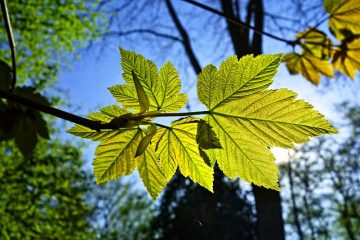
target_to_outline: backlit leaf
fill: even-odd
[[[141,139],[141,130],[137,128],[125,131],[115,135],[100,142],[96,150],[95,154],[96,156],[93,163],[94,169],[94,174],[96,178],[96,182],[99,184],[105,182],[119,178],[121,176],[130,174],[137,167],[139,159],[134,157],[139,143]]]
[[[148,192],[155,199],[179,167],[181,174],[213,192],[213,169],[216,162],[224,173],[231,178],[239,177],[244,180],[264,187],[279,190],[278,179],[278,171],[270,147],[276,146],[290,148],[296,143],[307,142],[311,136],[338,132],[311,105],[301,100],[297,100],[294,92],[286,89],[266,90],[271,84],[281,59],[281,54],[253,56],[249,54],[239,60],[235,55],[227,59],[218,68],[212,65],[206,66],[199,75],[197,90],[200,102],[207,107],[208,111],[193,113],[167,114],[163,112],[178,111],[186,102],[186,96],[179,93],[181,87],[177,71],[170,62],[166,63],[158,72],[154,63],[131,51],[121,50],[123,75],[126,84],[111,87],[110,91],[125,108],[111,106],[101,109],[100,112],[90,114],[88,118],[120,129],[95,131],[76,124],[69,132],[75,135],[100,141],[93,164],[97,184],[130,174],[136,167]],[[317,84],[320,79],[320,73],[327,76],[333,76],[332,66],[321,58],[329,53],[312,46],[324,40],[324,34],[318,31],[298,36],[304,49],[303,54],[288,54],[283,58],[292,74],[300,73]],[[169,127],[158,123],[150,123],[153,118],[161,116],[188,116],[192,114],[205,114],[204,118],[186,117],[172,122]],[[150,102],[147,107],[145,95]],[[338,53],[338,58],[346,57]]]
[[[185,94],[180,94],[181,84],[176,70],[170,62],[166,63],[160,70],[160,75],[158,72],[156,65],[152,61],[145,59],[142,55],[134,53],[135,52],[120,49],[123,73],[123,78],[127,84],[123,85],[117,85],[110,88],[109,89],[113,96],[124,106],[138,112],[140,111],[139,103],[132,77],[132,72],[135,73],[145,92],[150,102],[149,111],[160,110],[167,112],[172,112],[177,111],[185,105],[187,101],[187,98]]]
[[[147,190],[150,194],[153,199],[155,199],[166,185],[167,182],[165,177],[160,168],[160,166],[157,158],[153,149],[151,148],[146,148],[145,152],[141,156],[137,157],[140,158],[138,168],[140,176]]]
[[[149,126],[146,132],[146,136],[142,138],[140,142],[136,151],[135,157],[139,156],[144,153],[151,141],[157,130],[156,124],[155,126],[154,124]]]
[[[124,129],[119,129],[115,130],[111,129],[103,129],[99,131],[94,130],[83,126],[81,125],[75,124],[72,128],[67,131],[67,132],[79,137],[91,139],[91,140],[95,141],[106,140],[104,139],[110,138],[125,131]],[[113,105],[102,108],[101,108],[99,112],[89,114],[88,118],[92,120],[98,121],[104,123],[108,123],[112,120],[117,117],[119,117],[127,113],[128,112],[124,109],[123,109],[116,105]]]
[[[143,113],[149,110],[150,103],[148,98],[138,78],[134,72],[133,70],[132,72],[132,76],[134,83],[137,95],[137,98],[139,102],[140,109],[140,113]]]
[[[273,77],[275,76],[277,67],[279,66],[281,55],[277,54],[278,55],[261,55],[254,58],[252,55],[248,55],[238,60],[236,56],[230,57],[221,63],[218,71],[214,71],[214,66],[210,65],[205,67],[203,72],[198,76],[198,90],[199,100],[210,109],[212,109],[222,104],[260,91],[267,88],[273,81]]]
[[[212,192],[213,180],[213,169],[206,164],[200,155],[197,143],[196,142],[197,124],[198,120],[193,118],[183,118],[172,123],[170,127],[165,129],[163,128],[159,130],[153,138],[154,142],[153,145],[156,146],[156,152],[160,159],[161,168],[167,179],[169,179],[173,176],[178,166],[181,173],[185,177],[189,176],[191,180],[198,183]]]
[[[242,97],[233,97],[221,104],[212,105],[206,104],[211,112],[204,118],[213,128],[223,149],[212,149],[206,151],[211,161],[217,161],[224,173],[231,178],[238,177],[257,185],[278,190],[277,169],[274,162],[274,157],[268,148],[272,146],[292,147],[294,143],[301,143],[309,140],[309,136],[315,136],[326,133],[336,133],[337,131],[325,120],[321,114],[314,110],[311,105],[301,100],[296,100],[296,94],[286,89],[270,90],[254,91],[248,95],[242,95],[241,91],[236,94]],[[221,84],[232,77],[221,78],[221,66],[217,72],[212,69],[211,77],[199,77],[198,87],[202,89],[209,89],[211,83],[215,80],[208,80],[214,78],[218,81],[216,89],[218,96],[227,96],[230,89],[240,83]],[[202,100],[204,104],[212,102],[213,94],[202,95]],[[262,70],[270,75],[277,70],[270,64]],[[269,78],[263,77],[255,83],[260,85],[269,83]],[[235,74],[247,76],[247,69],[245,68]],[[260,65],[264,66],[264,61],[256,58],[252,61],[261,61]],[[224,62],[234,61],[233,57]],[[261,59],[272,59],[264,57]]]
[[[360,71],[360,58],[359,60],[360,52],[360,39],[355,39],[350,42],[348,42],[344,41],[341,46],[335,49],[332,61],[333,66],[335,70],[337,70],[353,79],[355,78],[355,73],[356,71]]]
[[[300,45],[304,51],[321,59],[329,59],[331,55],[332,43],[325,33],[319,30],[312,28],[310,28],[296,35],[298,40],[300,41]]]
[[[304,77],[312,83],[318,85],[320,81],[320,74],[324,75],[328,77],[334,77],[333,69],[331,65],[328,60],[323,60],[311,54],[307,53],[303,53],[302,55],[295,53],[289,53],[284,56],[283,59],[290,74],[297,74],[301,73]]]
[[[340,41],[344,39],[342,32],[343,29],[349,30],[354,34],[360,34],[360,20],[359,22],[360,14],[360,1],[356,0],[324,0],[324,7],[326,11],[330,14],[329,27],[331,30]]]

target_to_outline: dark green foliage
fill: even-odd
[[[49,134],[46,122],[45,121],[39,111],[13,102],[8,101],[0,105],[0,141],[5,140],[14,139],[16,144],[16,145],[24,156],[31,154],[36,145],[38,141],[38,136],[41,136],[42,138],[49,139]],[[14,90],[15,94],[18,94],[43,104],[45,105],[49,105],[46,98],[35,92],[35,88],[26,87],[18,88]]]
[[[166,189],[160,200],[159,211],[152,224],[155,239],[209,239],[221,239],[225,240],[234,239],[244,239],[248,240],[255,239],[255,215],[253,210],[253,206],[245,197],[246,191],[239,188],[239,182],[230,180],[224,177],[216,165],[215,170],[214,193],[211,193],[186,179],[177,173]]]
[[[1,60],[0,61],[0,89],[5,90],[9,90],[12,84],[12,71],[10,66],[5,62]]]
[[[21,153],[15,147],[13,142],[1,142],[0,148],[0,239],[91,239],[93,235],[92,229],[86,219],[91,210],[84,200],[84,193],[88,190],[90,183],[89,176],[85,171],[81,170],[82,166],[82,162],[78,147],[68,142],[61,142],[58,140],[53,140],[48,142],[40,141],[33,153],[27,157],[23,157]]]

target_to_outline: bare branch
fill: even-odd
[[[177,15],[173,6],[172,5],[170,0],[166,0],[166,5],[172,19],[174,23],[182,38],[182,41],[186,52],[195,71],[198,75],[201,71],[201,67],[199,62],[195,55],[194,51],[193,51],[189,36],[185,29],[182,25]]]
[[[102,35],[105,36],[122,36],[140,33],[143,33],[151,35],[168,39],[179,42],[183,42],[183,40],[178,37],[169,34],[163,33],[161,33],[154,30],[148,29],[131,29],[133,30],[123,31],[110,31]]]
[[[6,1],[7,0],[0,0],[1,8],[4,21],[8,39],[9,44],[11,51],[12,66],[13,76],[13,80],[10,91],[12,91],[14,88],[16,84],[17,77],[16,76],[16,46],[13,34],[10,20],[7,6]]]
[[[289,40],[285,39],[282,38],[267,32],[261,31],[259,31],[254,27],[231,16],[229,16],[222,12],[218,10],[205,5],[200,3],[196,1],[190,0],[181,0],[192,5],[196,6],[205,10],[213,13],[226,18],[229,21],[244,28],[250,29],[254,31],[256,33],[260,35],[263,35],[282,42],[286,43],[290,45],[294,45],[295,44],[294,41]]]

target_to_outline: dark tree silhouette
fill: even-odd
[[[244,239],[248,240],[255,239],[255,228],[256,222],[253,205],[245,196],[248,191],[239,188],[239,181],[231,181],[225,177],[218,167],[215,168],[214,194],[201,187],[192,183],[179,174],[176,174],[161,198],[158,213],[152,224],[154,233],[154,238],[159,239],[221,239],[226,240],[235,239],[239,240]]]

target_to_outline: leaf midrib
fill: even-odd
[[[212,114],[221,116],[229,118],[235,118],[239,119],[248,120],[260,121],[277,123],[286,124],[292,125],[301,126],[312,128],[325,130],[326,131],[330,131],[329,129],[321,127],[312,126],[307,124],[301,123],[296,123],[284,121],[277,121],[268,119],[256,118],[243,116],[239,116],[227,114],[216,112],[212,112]]]
[[[231,136],[221,125],[214,116],[210,115],[214,120],[216,123],[220,128],[228,137],[234,144],[244,155],[249,161],[248,162],[252,163],[252,164],[264,178],[265,179],[266,179],[268,183],[270,183],[269,187],[274,185],[268,180],[268,178],[261,170],[257,165],[253,163],[253,159],[249,158],[248,156],[241,147],[241,146],[236,143],[236,142]],[[219,151],[221,151],[220,149]]]
[[[237,93],[247,84],[257,76],[263,72],[265,70],[279,58],[274,58],[270,63],[263,67],[264,68],[260,71],[246,82],[240,86],[239,87],[238,89],[225,98],[223,99],[213,107],[209,110],[213,110],[215,109],[224,103],[230,98]],[[255,59],[254,57],[253,61]],[[242,72],[241,74],[243,74]],[[276,73],[276,70],[275,71]]]

